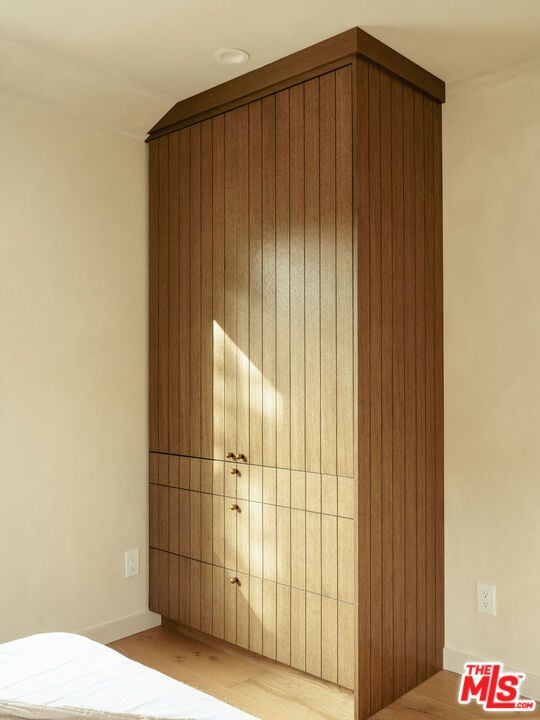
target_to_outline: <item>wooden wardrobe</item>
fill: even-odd
[[[188,626],[356,691],[357,718],[367,718],[442,667],[443,639],[443,450],[441,117],[444,83],[362,31],[356,28],[176,104],[150,132],[150,608],[176,627]]]

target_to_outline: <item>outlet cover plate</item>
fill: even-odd
[[[496,615],[496,586],[478,582],[477,583],[477,610],[481,613],[494,616]]]
[[[139,549],[137,548],[125,552],[125,577],[131,577],[139,574]]]

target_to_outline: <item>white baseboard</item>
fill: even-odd
[[[148,610],[143,612],[124,617],[95,626],[83,629],[78,633],[98,642],[106,644],[160,625],[161,623],[161,616]]]
[[[459,651],[448,648],[444,648],[443,655],[443,668],[462,675],[465,662],[483,662],[491,660],[495,661],[504,662],[501,658],[488,658],[484,659],[475,657]],[[540,677],[526,672],[526,678],[521,687],[521,695],[528,698],[540,701]],[[524,672],[508,666],[505,665],[505,669],[514,672]],[[523,713],[524,716],[528,713]]]

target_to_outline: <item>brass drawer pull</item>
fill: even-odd
[[[232,452],[227,452],[226,454],[226,458],[229,459],[233,459],[235,456],[236,455]]]
[[[236,460],[246,460],[246,456],[242,453],[239,453],[235,455]]]
[[[230,510],[235,511],[239,510],[240,509],[239,505],[235,503],[230,505]]]
[[[230,583],[233,584],[239,584],[239,579],[235,576],[230,578]]]
[[[232,468],[230,471],[230,473],[234,475],[235,474],[239,474],[239,472],[238,468]]]

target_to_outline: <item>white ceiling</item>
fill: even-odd
[[[520,62],[540,57],[540,0],[224,0],[34,0],[0,0],[0,93],[67,111],[82,119],[140,137],[174,102],[233,77],[357,25],[450,83]],[[249,64],[234,68],[218,65],[213,58],[213,51],[221,47],[241,47],[252,55]]]

